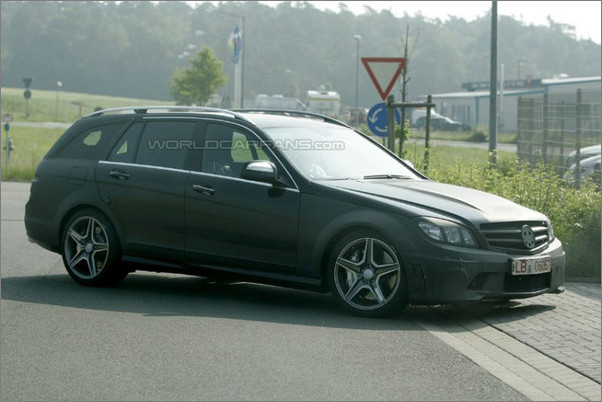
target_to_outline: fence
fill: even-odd
[[[571,152],[584,147],[601,143],[601,90],[593,90],[587,91],[579,89],[575,93],[553,94],[520,97],[518,101],[518,116],[517,151],[519,159],[534,162],[542,161],[547,164],[552,164],[560,172],[567,170],[567,157]]]

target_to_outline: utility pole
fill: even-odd
[[[497,157],[496,153],[497,145],[497,68],[497,1],[492,1],[491,22],[491,48],[490,71],[490,93],[489,128],[489,152],[491,156],[491,163],[494,168],[497,164]]]

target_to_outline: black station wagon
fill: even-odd
[[[408,305],[524,298],[564,290],[565,255],[547,217],[495,195],[432,181],[370,138],[334,119],[305,112],[295,112],[173,107],[140,107],[101,110],[80,119],[65,132],[37,167],[26,209],[25,224],[29,240],[62,255],[68,274],[82,285],[103,286],[113,285],[135,270],[178,273],[273,284],[332,293],[344,308],[363,316],[382,316],[398,312]]]

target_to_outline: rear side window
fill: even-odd
[[[117,124],[110,124],[89,129],[77,135],[59,151],[56,157],[60,158],[75,159],[82,159],[97,160],[103,157],[108,147],[124,126],[124,122]]]
[[[188,150],[192,149],[196,123],[189,121],[177,121],[173,122],[163,121],[158,122],[136,123],[130,127],[113,149],[107,160],[117,162],[132,163],[178,169],[185,169]]]

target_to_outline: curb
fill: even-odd
[[[417,324],[439,339],[455,349],[505,383],[511,386],[531,400],[544,401],[566,401],[600,400],[601,396],[600,385],[500,331],[483,323],[468,318],[464,323],[455,323],[439,325],[418,321]]]

